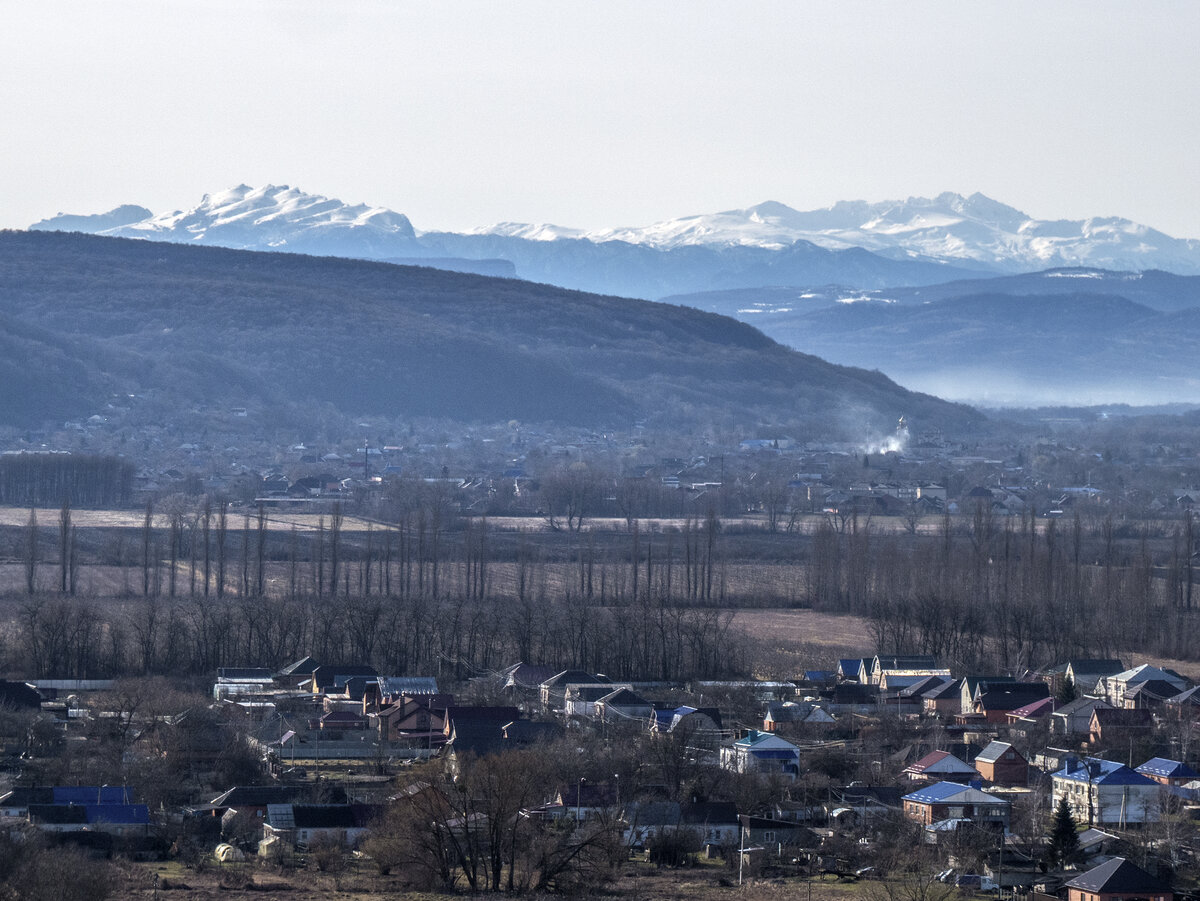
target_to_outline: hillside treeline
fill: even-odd
[[[65,503],[78,507],[114,507],[127,505],[131,500],[134,474],[133,463],[115,456],[22,453],[0,455],[0,506],[56,506]]]

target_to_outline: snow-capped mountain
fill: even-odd
[[[808,241],[827,249],[863,248],[894,259],[913,258],[983,266],[1003,271],[1026,271],[1058,266],[1088,266],[1124,270],[1161,269],[1192,274],[1200,272],[1200,241],[1175,238],[1123,218],[1092,218],[1084,220],[1039,220],[978,193],[966,197],[952,192],[933,197],[871,203],[860,201],[841,202],[823,210],[799,211],[773,200],[747,208],[668,220],[638,228],[612,228],[588,231],[543,224],[504,223],[472,232],[537,240],[585,239],[595,242],[618,241],[664,249],[698,245],[784,248],[798,241]]]
[[[83,230],[110,236],[215,245],[243,249],[274,250],[321,254],[371,257],[408,254],[418,249],[412,225],[406,216],[382,207],[346,204],[339,200],[308,194],[293,187],[268,185],[257,189],[242,184],[226,191],[205,195],[198,205],[188,210],[147,216],[136,221],[99,228],[80,228],[79,217],[58,216],[32,225],[33,230]]]
[[[405,215],[380,206],[354,205],[286,186],[239,187],[206,196],[194,208],[157,215],[133,206],[94,216],[58,216],[35,224],[32,229],[80,231],[123,237],[386,260],[476,272],[480,261],[509,268],[485,270],[600,293],[656,298],[677,294],[724,289],[841,284],[861,289],[935,284],[973,276],[1021,273],[1074,265],[1132,272],[1157,269],[1188,275],[1200,273],[1200,241],[1179,239],[1121,218],[1043,221],[977,193],[968,197],[950,193],[895,202],[849,201],[806,213],[772,201],[748,208],[670,220],[643,227],[590,230],[509,222],[465,232],[416,231]]]

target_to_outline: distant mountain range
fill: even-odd
[[[680,218],[638,228],[612,228],[588,231],[545,224],[505,223],[464,233],[417,231],[405,215],[380,207],[348,204],[286,186],[239,187],[206,196],[194,208],[156,215],[129,205],[98,216],[59,215],[30,226],[35,230],[62,230],[240,248],[365,258],[508,260],[519,277],[574,288],[650,298],[709,289],[838,283],[866,288],[932,284],[976,274],[1016,273],[1070,265],[1134,271],[1156,269],[1200,275],[1200,241],[1175,238],[1125,219],[1039,220],[977,193],[870,203],[863,201],[842,202],[826,209],[802,212],[773,201],[743,209]]]
[[[980,424],[984,417],[966,407],[907,391],[876,372],[836,366],[779,345],[751,327],[721,316],[672,305],[586,294],[527,282],[364,261],[165,244],[66,233],[0,232],[0,419],[0,423],[29,425],[93,414],[115,394],[135,394],[154,407],[164,425],[194,406],[246,407],[273,427],[311,425],[333,416],[431,417],[470,422],[522,421],[627,428],[637,421],[692,430],[713,427],[756,433],[816,434],[864,439],[889,432],[900,414],[921,425],[959,429]]]

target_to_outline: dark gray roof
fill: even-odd
[[[1150,894],[1167,893],[1172,891],[1170,885],[1123,858],[1115,857],[1067,882],[1065,886],[1086,892],[1098,894]]]

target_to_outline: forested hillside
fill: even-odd
[[[932,425],[959,427],[980,421],[975,411],[901,389],[879,373],[834,366],[778,345],[753,328],[725,317],[662,304],[585,294],[520,281],[361,261],[201,248],[72,234],[7,232],[0,235],[0,336],[6,377],[0,419],[9,424],[29,424],[86,414],[116,391],[149,395],[168,410],[174,405],[245,405],[301,422],[323,404],[350,415],[435,416],[468,421],[553,421],[602,427],[646,418],[691,428],[711,423],[832,430],[887,425],[901,414]]]

